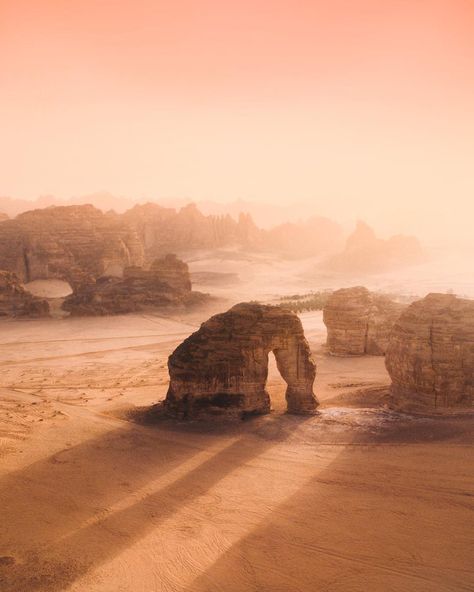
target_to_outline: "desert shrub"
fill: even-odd
[[[312,292],[305,294],[295,294],[291,296],[280,297],[278,305],[282,307],[298,313],[302,312],[322,310],[324,307],[331,292],[330,290],[323,290],[325,291]]]

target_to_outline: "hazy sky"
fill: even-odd
[[[66,197],[102,190],[133,197],[184,197],[224,201],[238,198],[279,203],[313,201],[317,212],[345,220],[360,216],[388,228],[422,232],[435,227],[463,237],[470,235],[474,208],[474,1],[468,0],[73,0],[0,0],[0,195],[31,198],[48,193]]]

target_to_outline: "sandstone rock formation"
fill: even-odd
[[[191,291],[191,283],[187,264],[178,259],[172,254],[154,261],[149,269],[138,267],[128,267],[124,269],[122,278],[104,276],[95,280],[85,281],[75,288],[74,292],[64,302],[62,308],[75,316],[121,314],[142,310],[147,308],[171,305],[189,305],[203,301],[207,295]]]
[[[280,307],[250,303],[240,303],[224,313],[213,316],[179,346],[169,358],[168,364],[170,380],[165,406],[169,414],[182,418],[192,418],[215,415],[237,418],[254,413],[266,413],[270,411],[270,399],[265,387],[268,371],[268,356],[270,352],[274,353],[279,371],[287,384],[286,396],[289,413],[313,413],[318,403],[313,391],[316,369],[301,323],[297,315]]]
[[[2,270],[0,273],[0,316],[20,316],[41,317],[49,315],[49,305],[46,300],[36,297],[29,293],[22,285],[18,278],[14,273]]]
[[[0,224],[0,268],[15,272],[22,281],[27,282],[37,279],[47,279],[54,278],[69,281],[72,285],[83,282],[83,276],[99,277],[104,274],[113,275],[120,275],[126,265],[143,265],[143,247],[136,233],[121,221],[120,217],[114,214],[104,214],[99,210],[90,205],[81,206],[53,207],[24,213],[12,220],[6,220]]]
[[[387,369],[392,379],[391,389],[393,404],[400,408],[439,411],[469,409],[474,411],[474,301],[458,298],[454,295],[433,293],[409,306],[394,325],[385,359]]]
[[[206,216],[199,211],[195,204],[190,204],[177,211],[172,208],[165,208],[152,203],[138,205],[123,214],[122,218],[126,224],[135,229],[143,244],[148,259],[159,257],[166,253],[173,252],[181,253],[199,249],[213,249],[228,246],[256,246],[262,233],[255,225],[249,216],[241,215],[237,221],[229,216]]]
[[[284,224],[270,230],[259,229],[248,214],[241,213],[237,220],[228,215],[205,215],[192,203],[178,210],[153,203],[135,206],[122,214],[111,211],[104,213],[90,204],[47,207],[24,212],[13,219],[0,219],[0,268],[15,272],[24,283],[40,279],[64,279],[74,286],[104,276],[121,277],[124,267],[148,265],[155,259],[171,252],[186,253],[191,251],[230,248],[255,251],[266,251],[294,257],[318,254],[334,250],[340,239],[341,229],[334,223],[326,219],[316,217],[305,223]],[[55,201],[46,196],[35,203],[45,205]],[[92,196],[95,200],[101,196]]]
[[[364,287],[359,286],[335,291],[329,298],[323,310],[323,319],[327,329],[327,344],[329,352],[333,355],[345,356],[372,355],[384,355],[388,344],[391,329],[405,307],[404,305],[394,302],[385,296],[372,293]]]
[[[373,230],[366,223],[359,221],[354,232],[347,240],[345,248],[342,252],[331,257],[324,263],[324,267],[333,271],[348,273],[377,273],[418,263],[423,260],[423,252],[417,239],[412,236],[397,235],[385,240],[377,238]]]

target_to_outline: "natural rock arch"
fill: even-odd
[[[246,303],[242,303],[232,307],[229,311],[213,316],[179,346],[169,358],[168,364],[170,380],[165,406],[169,414],[182,418],[189,418],[214,415],[232,417],[242,417],[248,414],[268,413],[270,409],[270,397],[265,387],[268,374],[268,357],[270,352],[274,353],[279,371],[287,384],[286,397],[289,412],[300,414],[313,413],[318,404],[313,389],[316,370],[300,319],[294,313],[275,306]]]

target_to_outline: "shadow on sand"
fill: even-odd
[[[180,440],[180,433],[194,428],[175,424],[175,440],[169,428],[126,426],[67,449],[9,475],[0,482],[0,507],[6,509],[0,525],[1,555],[13,555],[17,563],[0,568],[0,589],[4,592],[60,592],[82,576],[111,559],[154,530],[188,503],[200,504],[198,499],[224,478],[282,441],[308,420],[280,415],[269,420],[267,436],[252,421],[241,423],[238,436],[193,434],[193,446]],[[457,539],[450,542],[452,552],[447,553],[444,533],[452,531],[452,524],[465,525],[470,515],[466,497],[449,495],[421,487],[419,471],[397,467],[396,463],[379,463],[367,479],[359,458],[366,448],[368,466],[373,460],[369,447],[341,447],[334,460],[250,532],[223,553],[211,567],[195,579],[187,592],[265,592],[326,590],[472,590],[465,584],[469,569],[467,530],[456,527]],[[456,483],[457,467],[454,462],[443,482]],[[420,531],[423,535],[424,554],[417,557]],[[444,504],[450,504],[451,512],[444,512]]]

